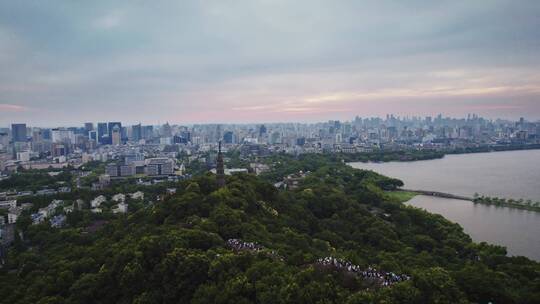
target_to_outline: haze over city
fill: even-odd
[[[540,47],[540,0],[270,0],[38,1],[0,0],[0,304],[135,303],[139,304],[206,303],[288,304],[293,303],[398,303],[402,304],[471,303],[540,304]]]
[[[540,118],[540,37],[539,1],[493,1],[409,1],[405,4],[392,1],[182,1],[176,3],[165,1],[112,3],[108,1],[87,3],[63,1],[53,4],[41,2],[0,1],[0,125],[7,126],[14,122],[26,122],[35,126],[51,126],[76,125],[83,121],[122,121],[128,123],[178,123],[311,122],[332,119],[351,119],[355,116],[382,116],[386,114],[432,116],[439,114],[463,118],[469,113],[477,113],[485,117],[535,120]]]

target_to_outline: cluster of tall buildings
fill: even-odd
[[[217,150],[217,143],[221,141],[226,148],[238,146],[249,154],[263,154],[275,152],[301,153],[322,152],[360,152],[372,149],[439,148],[489,145],[540,144],[540,122],[527,121],[522,118],[517,121],[486,119],[473,114],[465,118],[435,117],[397,117],[389,114],[386,118],[365,118],[357,117],[350,121],[333,120],[317,123],[226,124],[162,125],[156,126],[139,124],[126,126],[119,122],[101,122],[96,124],[89,122],[79,127],[42,128],[28,126],[22,123],[13,123],[10,128],[0,128],[0,164],[12,163],[57,164],[73,161],[86,162],[91,160],[106,161],[112,159],[129,159],[130,155],[139,153],[147,157],[173,157],[178,153],[185,152],[191,155]],[[131,172],[132,168],[125,167],[118,172]]]

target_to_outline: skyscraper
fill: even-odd
[[[259,137],[263,137],[266,134],[267,130],[266,126],[264,125],[260,125],[259,130]]]
[[[27,133],[26,124],[12,124],[11,128],[12,130],[12,141],[15,142],[26,142],[27,140]]]
[[[94,130],[94,126],[92,122],[88,122],[84,124],[84,126],[86,133],[85,135],[88,135],[88,131],[89,132]]]
[[[98,142],[101,144],[107,144],[107,140],[106,140],[108,132],[108,130],[107,123],[98,123],[97,126],[97,130]]]
[[[137,125],[133,125],[132,128],[132,140],[136,142],[142,139],[142,128],[140,123]]]
[[[43,135],[41,129],[35,129],[32,133],[32,142],[36,143],[39,142],[43,141]]]
[[[108,134],[109,138],[108,140],[108,144],[112,144],[112,136],[113,128],[116,126],[118,126],[119,132],[120,137],[121,137],[121,133],[122,127],[121,122],[109,122],[107,128],[108,126]]]
[[[226,131],[223,136],[223,139],[224,143],[229,144],[235,143],[234,142],[234,133],[231,131]]]
[[[98,141],[97,132],[98,131],[92,130],[94,131],[89,131],[88,136],[88,138],[97,142]]]
[[[111,144],[114,145],[120,145],[121,143],[121,131],[118,125],[114,125],[112,129],[111,138]]]
[[[152,139],[154,135],[154,133],[153,126],[149,125],[151,126],[144,126],[142,129],[142,138],[147,139]]]
[[[168,122],[162,126],[161,131],[161,136],[164,137],[171,137],[172,135],[172,129]]]

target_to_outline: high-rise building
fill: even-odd
[[[118,126],[120,138],[121,136],[121,131],[122,127],[121,122],[109,122],[107,128],[108,126],[108,135],[109,137],[108,144],[112,144],[112,136],[113,128],[116,126]]]
[[[140,123],[137,125],[133,125],[132,128],[132,141],[134,141],[136,142],[142,139],[142,128]]]
[[[121,127],[121,141],[123,142],[127,142],[128,140],[128,131],[127,127]]]
[[[32,132],[32,142],[36,143],[39,142],[43,141],[43,135],[41,130],[39,129],[37,129]]]
[[[27,140],[27,133],[26,124],[12,124],[11,128],[12,130],[12,141],[15,142],[26,142]]]
[[[97,131],[93,130],[91,131],[89,131],[88,136],[89,139],[92,140],[93,140],[97,142]]]
[[[226,131],[223,136],[223,139],[224,143],[229,144],[233,144],[234,142],[234,133],[231,131]]]
[[[75,138],[74,133],[72,130],[68,130],[63,128],[55,128],[57,129],[52,129],[52,141],[55,143],[67,143],[67,142],[71,143],[75,143]]]
[[[117,146],[121,144],[121,131],[118,125],[114,125],[111,135],[111,144],[113,145],[117,145]]]
[[[259,137],[263,137],[267,132],[267,127],[266,129],[265,125],[261,125],[259,128]]]
[[[98,142],[101,144],[107,144],[107,140],[108,130],[107,123],[98,123],[97,126],[97,130]]]
[[[92,122],[88,122],[84,124],[84,128],[87,135],[88,133],[89,132],[94,130],[94,126]]]
[[[161,136],[164,137],[172,137],[172,129],[168,122],[162,126],[161,129]]]
[[[51,129],[41,129],[43,141],[44,140],[50,141],[52,138],[52,133]]]
[[[7,147],[9,143],[9,138],[8,133],[4,132],[0,132],[0,147],[3,148]]]
[[[153,126],[149,125],[150,126],[144,126],[142,129],[142,138],[148,140],[153,138],[154,136],[154,131]]]
[[[180,131],[180,136],[184,139],[184,143],[192,142],[191,141],[191,132],[187,131],[182,131],[181,133]]]

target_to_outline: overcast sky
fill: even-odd
[[[22,121],[32,125],[52,126],[102,121],[157,123],[317,121],[387,114],[464,116],[469,112],[491,117],[540,119],[540,0],[364,1],[357,0],[231,1],[36,1],[0,0],[0,126]]]

